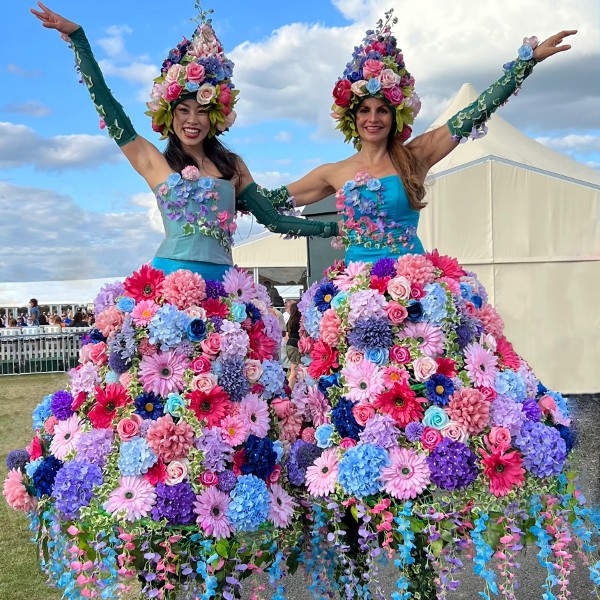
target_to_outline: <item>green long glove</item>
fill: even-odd
[[[329,222],[313,221],[282,214],[277,210],[291,206],[289,202],[290,196],[285,187],[273,191],[265,189],[253,182],[246,186],[237,199],[237,209],[252,213],[256,218],[258,222],[268,228],[271,232],[304,237],[312,236],[325,238],[339,235],[337,222]]]
[[[91,98],[99,115],[105,122],[109,136],[114,139],[120,147],[134,140],[138,135],[120,103],[115,99],[105,81],[99,66],[94,56],[88,40],[82,27],[80,27],[69,36],[71,40],[77,64],[81,73],[82,80],[87,87]]]
[[[471,137],[475,139],[484,135],[486,131],[484,124],[498,107],[505,103],[520,87],[525,78],[529,76],[535,64],[535,59],[523,60],[519,58],[511,64],[502,77],[484,91],[474,102],[451,117],[447,122],[453,139],[460,140]]]

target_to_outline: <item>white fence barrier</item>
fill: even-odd
[[[65,372],[77,365],[82,336],[89,331],[89,328],[67,328],[63,330],[58,326],[50,327],[0,328],[0,375],[27,374],[55,372]]]

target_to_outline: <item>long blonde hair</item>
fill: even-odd
[[[415,210],[420,210],[426,206],[426,202],[422,201],[425,195],[425,187],[419,175],[419,165],[417,160],[410,148],[406,146],[399,140],[397,136],[390,136],[388,143],[388,151],[393,165],[404,186],[411,207]]]

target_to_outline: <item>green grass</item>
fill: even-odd
[[[52,600],[61,598],[61,593],[48,586],[37,560],[37,548],[30,540],[30,533],[28,529],[28,520],[25,515],[10,508],[2,497],[0,503],[0,598],[8,600]],[[31,418],[32,411],[45,395],[62,388],[68,382],[65,374],[52,375],[8,376],[0,377],[0,478],[3,482],[7,472],[5,460],[9,451],[27,446],[32,439]]]

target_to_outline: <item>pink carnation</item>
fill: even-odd
[[[36,498],[29,495],[23,482],[23,477],[21,472],[16,469],[12,469],[8,473],[3,486],[3,494],[7,502],[12,509],[28,512],[36,508],[37,504]]]
[[[434,281],[435,277],[435,268],[433,264],[422,255],[414,254],[406,254],[398,258],[396,264],[396,275],[406,277],[412,283],[418,284],[423,286]]]
[[[186,458],[187,454],[193,443],[194,435],[193,429],[188,423],[181,421],[175,424],[170,414],[159,418],[150,426],[146,437],[146,441],[149,447],[166,463],[176,460]]]
[[[324,312],[319,326],[321,338],[325,343],[331,346],[337,346],[340,337],[341,329],[341,318],[339,317],[334,309],[329,309]]]
[[[110,306],[101,312],[97,317],[95,323],[95,327],[107,338],[113,333],[120,330],[126,315],[115,306]]]
[[[468,434],[473,435],[481,433],[488,425],[490,421],[490,404],[482,393],[475,389],[467,388],[463,388],[452,395],[446,410],[451,420],[464,425]]]
[[[490,333],[497,338],[503,336],[504,324],[503,320],[491,304],[486,304],[477,312],[477,316],[480,318],[486,333]]]
[[[167,302],[175,306],[180,310],[184,310],[193,305],[199,304],[206,298],[205,289],[205,281],[199,274],[183,269],[170,273],[163,282],[163,296]]]

